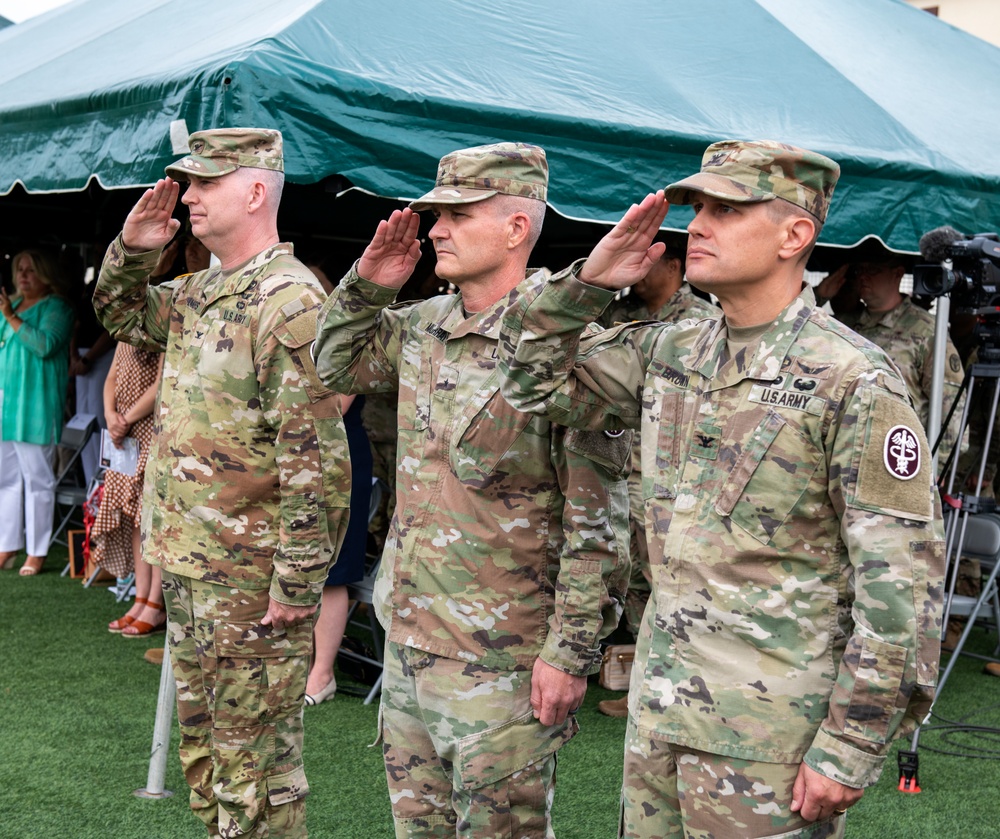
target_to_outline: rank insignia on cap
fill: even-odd
[[[919,473],[921,457],[919,438],[910,428],[904,425],[896,425],[891,428],[886,435],[884,445],[884,463],[889,473],[900,480],[909,480],[913,478]]]

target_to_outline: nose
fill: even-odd
[[[696,210],[694,216],[688,225],[687,229],[689,234],[696,237],[704,237],[705,233],[702,210]]]
[[[181,195],[181,202],[185,205],[189,205],[195,202],[196,198],[190,182],[187,187],[183,191]]]
[[[433,241],[447,237],[447,225],[443,222],[443,217],[439,216],[428,233],[428,237]]]

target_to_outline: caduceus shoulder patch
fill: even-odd
[[[900,398],[876,391],[866,418],[863,422],[864,432],[857,436],[851,461],[858,464],[856,485],[847,487],[847,500],[849,505],[881,513],[887,513],[918,520],[931,520],[934,512],[934,493],[927,462],[927,445],[912,408]]]
[[[907,481],[915,477],[920,472],[921,458],[921,450],[918,436],[907,425],[894,425],[886,434],[883,447],[883,454],[885,466],[889,473],[897,479]]]

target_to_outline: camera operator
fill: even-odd
[[[949,295],[951,302],[951,323],[958,328],[967,370],[973,375],[969,388],[968,449],[960,455],[957,472],[958,484],[946,488],[949,493],[964,492],[963,507],[970,505],[973,511],[989,511],[988,500],[996,498],[997,466],[1000,456],[1000,419],[993,406],[993,395],[1000,364],[1000,238],[997,233],[983,233],[967,236],[948,225],[926,232],[920,239],[920,253],[929,264],[918,265],[913,269],[915,293],[932,297]],[[961,558],[955,592],[962,595],[979,596],[983,579],[978,560]],[[943,644],[944,648],[955,648],[965,619],[951,618]],[[1000,663],[988,662],[983,673],[1000,677]],[[988,448],[986,436],[992,430]]]
[[[856,281],[857,292],[864,306],[857,314],[837,311],[837,317],[861,335],[883,349],[900,369],[919,418],[926,430],[931,396],[935,318],[900,291],[900,282],[907,269],[906,258],[887,253],[884,257],[852,265],[848,272]],[[942,417],[946,416],[959,392],[964,374],[960,357],[949,336],[945,366]],[[939,462],[944,463],[956,442],[962,411],[960,403],[942,439],[939,451]]]

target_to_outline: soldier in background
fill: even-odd
[[[302,765],[302,706],[311,651],[313,620],[328,571],[346,531],[350,493],[348,449],[337,396],[319,382],[309,353],[323,296],[319,283],[278,238],[276,220],[283,180],[282,136],[272,129],[218,129],[191,134],[190,154],[167,168],[168,175],[189,182],[182,201],[190,210],[192,231],[222,264],[151,288],[148,277],[180,223],[172,217],[180,186],[169,176],[142,195],[105,256],[93,303],[109,331],[118,339],[147,350],[165,351],[164,373],[143,502],[143,559],[162,568],[170,650],[177,691],[181,762],[191,791],[189,802],[212,836],[306,837],[304,797],[309,792]]]
[[[858,295],[864,306],[854,312],[834,310],[838,319],[884,350],[900,370],[922,425],[926,431],[932,387],[935,317],[900,291],[900,283],[907,269],[906,258],[886,254],[885,256],[851,265],[849,270],[856,285]],[[942,423],[959,393],[964,374],[962,361],[950,337],[946,346],[943,389]],[[956,443],[963,408],[960,402],[942,439],[938,454],[938,463],[943,465]]]
[[[925,439],[899,376],[884,353],[821,311],[803,278],[805,263],[823,224],[840,167],[824,156],[779,143],[727,141],[708,147],[700,172],[634,205],[591,254],[538,290],[528,290],[505,315],[501,331],[503,392],[514,405],[578,428],[642,427],[643,491],[654,589],[637,644],[626,736],[622,820],[625,836],[843,836],[845,810],[878,778],[892,739],[910,731],[928,712],[937,679],[944,534]],[[590,338],[580,334],[617,292],[644,275],[663,247],[652,240],[666,213],[668,201],[693,204],[687,257],[688,282],[718,298],[724,317],[676,325],[626,324]]]
[[[500,316],[518,297],[517,284],[542,285],[549,272],[526,269],[546,211],[547,165],[543,149],[513,142],[456,151],[441,159],[435,188],[412,205],[381,222],[370,245],[324,306],[316,347],[318,371],[326,384],[339,392],[398,392],[396,507],[375,587],[375,606],[387,636],[381,709],[384,760],[397,836],[548,837],[557,750],[578,731],[575,713],[601,657],[599,641],[617,626],[628,573],[625,473],[628,467],[629,436],[571,431],[512,409],[500,394],[496,358]],[[419,258],[417,209],[431,208],[437,220],[429,233],[437,254],[437,274],[460,291],[409,304],[392,304]]]
[[[685,245],[664,241],[664,252],[652,265],[647,275],[630,287],[630,293],[616,300],[606,309],[599,322],[606,327],[633,321],[657,321],[665,323],[676,323],[689,318],[699,319],[720,315],[718,308],[695,294],[685,280]],[[648,549],[646,542],[642,490],[641,449],[638,430],[633,436],[632,457],[632,470],[629,476],[631,570],[623,617],[628,631],[637,638],[651,589],[651,578]],[[628,698],[626,694],[618,699],[603,700],[597,704],[600,712],[612,717],[627,717]]]

